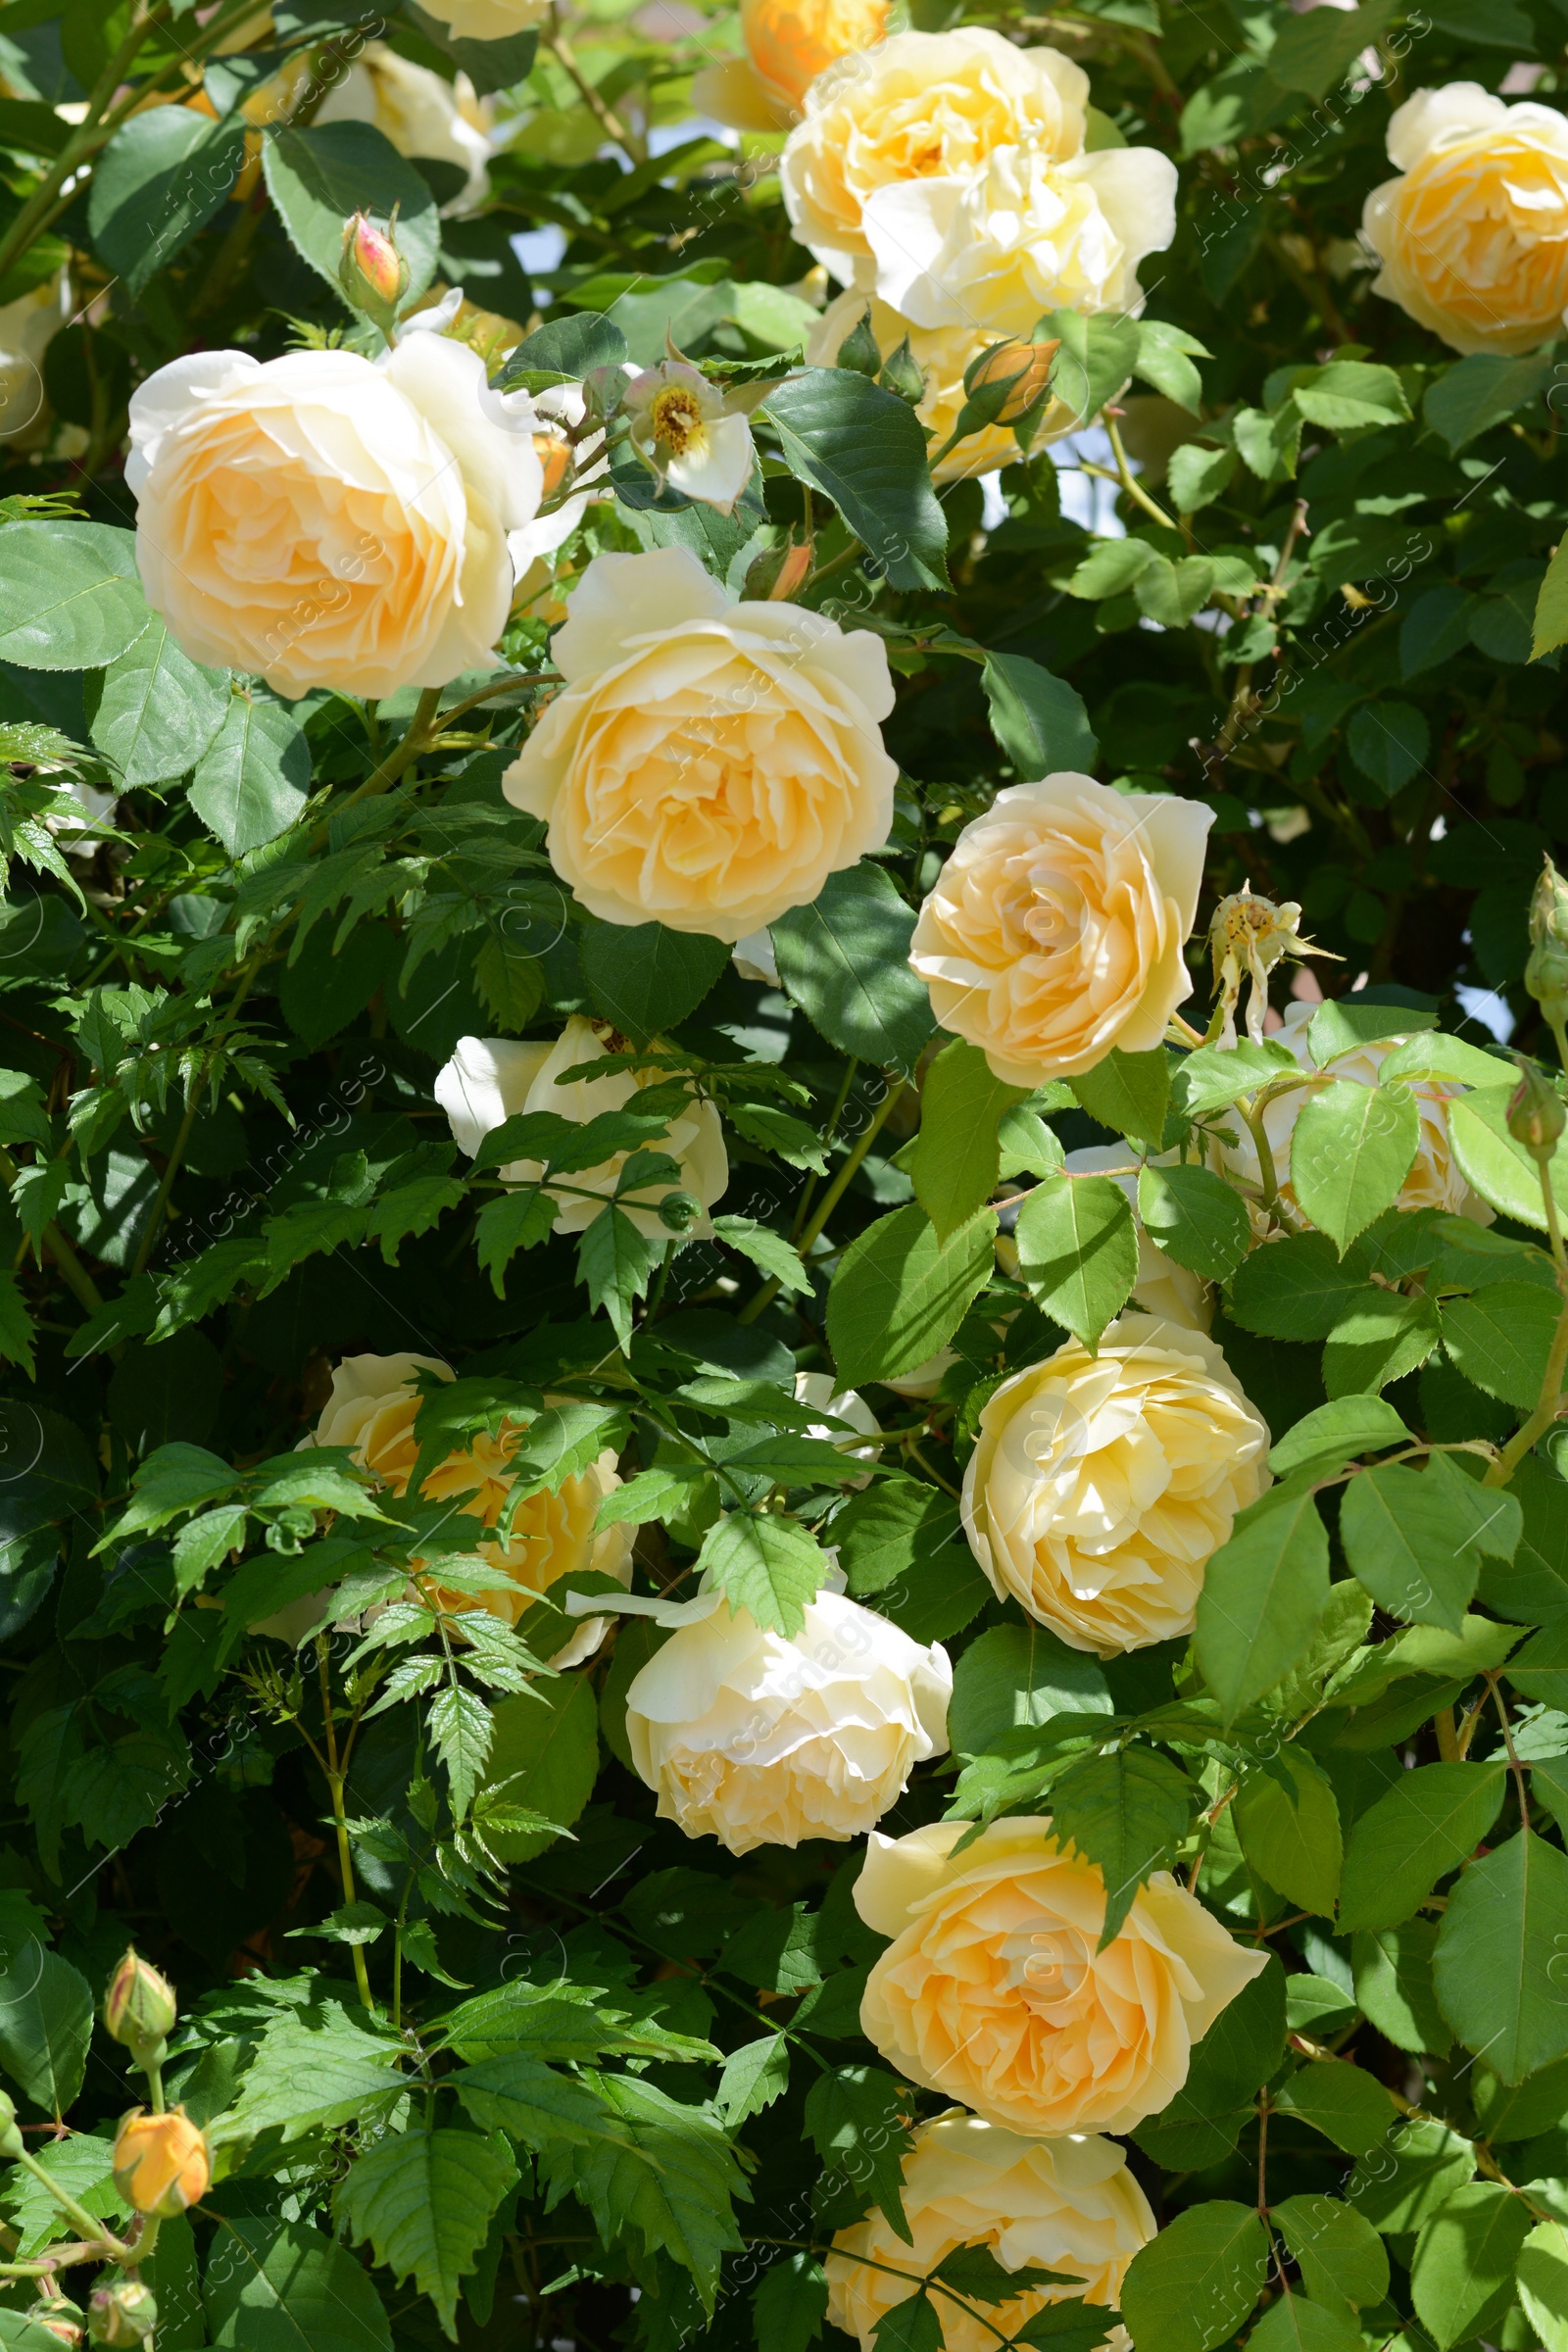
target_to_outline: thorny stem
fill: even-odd
[[[324,1635],[317,1635],[316,1644],[321,1692],[326,1755],[326,1776],[332,1800],[333,1819],[345,1904],[352,1904],[356,1898],[355,1882],[343,1801],[343,1774],[338,1757],[334,1708],[331,1690],[329,1646]],[[350,1946],[356,1983],[364,2007],[373,2010],[364,1947],[359,1942]]]
[[[430,688],[422,691],[408,732],[365,781],[330,810],[334,819],[363,799],[379,796],[391,787],[429,744],[438,730],[430,723],[437,717],[442,688]],[[319,847],[326,837],[328,823],[324,819],[311,847]]]
[[[609,137],[622,146],[634,162],[641,160],[637,153],[637,143],[587,76],[552,7],[549,29],[543,36],[543,46],[554,56]]]
[[[894,1077],[883,1102],[853,1148],[796,1247],[804,1259],[865,1158],[871,1145],[903,1092],[903,1080]],[[739,1321],[753,1322],[772,1300],[781,1286],[777,1277],[770,1279],[741,1312]]]
[[[30,2153],[24,2148],[14,2160],[30,2174],[48,2193],[88,2243],[106,2249],[114,2260],[122,2263],[130,2259],[131,2249],[109,2231],[103,2223],[91,2216]]]
[[[1513,1742],[1507,1708],[1498,1687],[1499,1677],[1490,1671],[1484,1677],[1497,1710],[1506,1754],[1515,1783],[1522,1827],[1528,1832],[1530,1825],[1530,1811],[1524,1772]]]
[[[1115,460],[1117,476],[1125,493],[1163,527],[1179,532],[1180,526],[1144,489],[1132,472],[1115,418],[1107,406],[1101,414]]]

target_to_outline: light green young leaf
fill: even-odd
[[[858,1235],[842,1256],[829,1292],[826,1327],[841,1382],[848,1388],[871,1380],[895,1379],[918,1367],[949,1342],[993,1270],[996,1212],[983,1207],[942,1243],[925,1212],[916,1202],[878,1220]]]
[[[997,1080],[979,1049],[956,1039],[942,1050],[928,1071],[921,1095],[921,1122],[909,1165],[916,1198],[943,1243],[986,1203],[998,1184],[1000,1169],[999,1124],[1004,1113],[1027,1099],[1028,1090]]]
[[[1125,1303],[1137,1279],[1138,1242],[1132,1210],[1119,1185],[1106,1176],[1063,1176],[1044,1179],[1026,1198],[1016,1225],[1020,1275],[1038,1305],[1092,1349]]]
[[[446,2335],[457,2342],[456,2306],[463,2278],[473,2270],[496,2207],[517,2178],[516,2166],[499,2135],[415,2125],[361,2151],[336,2192],[333,2205],[355,2239],[369,2242],[376,2257],[401,2279],[412,2276],[418,2289],[434,2302]]]
[[[1415,1157],[1420,1132],[1415,1098],[1404,1088],[1364,1086],[1341,1080],[1307,1096],[1291,1137],[1290,1179],[1303,1212],[1334,1241],[1343,1258],[1352,1241],[1395,1201]]]

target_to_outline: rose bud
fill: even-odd
[[[357,213],[345,223],[338,280],[350,305],[371,319],[389,337],[398,307],[410,284],[409,266],[397,247],[392,223],[383,231],[363,213]]]
[[[1520,1082],[1507,1102],[1506,1119],[1510,1135],[1538,1159],[1549,1160],[1568,1121],[1568,1108],[1548,1079],[1522,1059]]]
[[[118,2192],[140,2214],[170,2219],[198,2202],[208,2189],[213,2172],[206,2136],[181,2108],[175,2107],[161,2115],[134,2109],[122,2123],[114,2147],[113,2176]]]
[[[64,2297],[58,2297],[51,2301],[33,2306],[24,2316],[32,2325],[66,2345],[74,2347],[82,2344],[84,2333],[81,2311],[74,2303]]]
[[[90,2297],[87,2316],[88,2332],[93,2342],[104,2346],[132,2348],[142,2345],[153,2333],[159,2316],[153,2291],[138,2279],[124,2278],[113,2286],[96,2288]]]
[[[164,2042],[177,2021],[177,2001],[172,1984],[130,1948],[118,1966],[105,1998],[104,2024],[112,2039],[130,2049],[139,2064],[161,2063]]]

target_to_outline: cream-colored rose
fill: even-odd
[[[964,1477],[963,1519],[972,1551],[1001,1597],[1011,1597],[1073,1647],[1108,1656],[1192,1633],[1206,1561],[1229,1539],[1234,1519],[1267,1485],[1268,1429],[1242,1393],[1217,1344],[1204,1334],[1131,1312],[1107,1328],[1096,1357],[1075,1341],[1003,1384],[982,1408],[978,1442]]]
[[[497,41],[514,38],[544,24],[549,14],[549,0],[433,0],[424,12],[442,24],[457,38],[478,41]]]
[[[789,137],[780,166],[782,191],[796,236],[846,284],[873,255],[863,222],[867,203],[884,186],[912,180],[966,178],[1001,147],[1022,147],[1062,162],[1083,152],[1088,80],[1080,68],[1052,48],[1019,49],[989,28],[962,27],[946,33],[898,33],[869,55],[846,56],[820,75],[804,96],[805,119]]]
[[[408,330],[378,365],[342,350],[299,350],[264,364],[239,351],[196,353],[159,369],[132,395],[126,481],[138,500],[137,558],[148,601],[193,659],[263,675],[277,692],[294,699],[318,685],[378,699],[407,686],[439,687],[466,669],[487,664],[508,614],[514,579],[506,533],[526,526],[540,504],[541,474],[527,396],[492,392],[477,353],[435,332]]]
[[[507,1534],[475,1534],[473,1552],[512,1580],[509,1587],[471,1595],[436,1584],[446,1607],[456,1613],[481,1610],[528,1633],[523,1620],[536,1599],[570,1577],[598,1571],[629,1588],[636,1528],[620,1522],[594,1533],[600,1502],[621,1484],[614,1451],[609,1448],[553,1492],[539,1491],[516,1505]],[[420,1446],[414,1425],[420,1399],[415,1377],[422,1369],[450,1382],[454,1373],[442,1360],[401,1352],[345,1358],[333,1370],[331,1394],[306,1445],[349,1446],[356,1461],[398,1496],[406,1493]],[[523,1431],[509,1421],[494,1434],[482,1432],[425,1475],[419,1492],[431,1500],[455,1500],[460,1515],[476,1519],[484,1531],[497,1530],[516,1482],[510,1465]],[[607,1618],[587,1618],[548,1662],[562,1670],[592,1655],[605,1636]],[[546,1405],[566,1401],[547,1396]]]
[[[461,73],[452,80],[407,60],[381,42],[371,41],[359,51],[340,77],[334,80],[313,119],[318,123],[363,120],[379,129],[401,156],[450,163],[465,171],[467,184],[442,210],[449,214],[467,213],[482,203],[490,187],[486,168],[491,151],[492,103],[479,100],[468,77]]]
[[[1510,105],[1471,81],[1419,91],[1393,113],[1388,129],[1388,154],[1401,176],[1381,184],[1366,200],[1361,232],[1384,266],[1372,287],[1460,353],[1523,354],[1560,335],[1568,303],[1568,120],[1555,108],[1532,101]]]
[[[873,1966],[859,2011],[862,2031],[885,2058],[917,2084],[958,2100],[988,2121],[1034,2136],[1095,2131],[1125,2132],[1165,2107],[1187,2080],[1192,2049],[1226,2006],[1268,1962],[1265,1951],[1244,1950],[1168,1872],[1158,1872],[1140,1889],[1116,1936],[1100,1950],[1106,1899],[1101,1870],[1058,1848],[1048,1817],[995,1821],[958,1856],[952,1851],[970,1824],[937,1823],[895,1840],[873,1833],[854,1899],[867,1926],[896,1939]]]
[[[1075,2300],[1115,2308],[1130,2260],[1156,2232],[1152,2214],[1119,2145],[1097,2134],[1029,2138],[956,2110],[918,2127],[903,2166],[903,2203],[913,2245],[899,2235],[878,2206],[861,2222],[837,2232],[826,2264],[829,2320],[871,2352],[880,2321],[958,2247],[984,2246],[1006,2272],[1043,2268],[1084,2282],[1036,2286],[997,2305],[957,2301],[941,2285],[931,2295],[946,2352],[995,2352],[999,2331],[1012,2339],[1036,2313],[1054,2303]],[[1128,2352],[1127,2331],[1106,2320],[1110,2352]]]
[[[863,206],[861,230],[871,251],[877,292],[898,312],[922,328],[981,327],[988,336],[1029,336],[1038,318],[1053,311],[1134,313],[1143,302],[1136,269],[1148,253],[1167,247],[1175,234],[1176,166],[1152,148],[1112,149],[1061,159],[1017,145],[997,148],[966,177],[915,177],[875,188]]]
[[[1151,1239],[1137,1216],[1137,1182],[1139,1163],[1126,1144],[1080,1148],[1064,1154],[1064,1170],[1070,1175],[1111,1173],[1134,1211],[1139,1255],[1137,1276],[1129,1303],[1147,1315],[1179,1328],[1207,1333],[1213,1318],[1213,1300],[1210,1286],[1195,1273],[1166,1255]],[[1158,1167],[1176,1163],[1177,1153],[1152,1155],[1149,1164]]]
[[[19,439],[41,420],[46,407],[41,366],[47,346],[71,316],[71,296],[65,271],[0,308],[0,445]]]
[[[829,304],[808,335],[805,357],[809,366],[834,367],[841,345],[870,308],[870,327],[884,361],[907,338],[911,358],[924,378],[925,390],[915,412],[937,449],[949,442],[965,401],[964,371],[997,338],[974,325],[918,328],[879,298],[851,288]],[[934,477],[940,484],[991,472],[1019,461],[1019,443],[1010,428],[991,426],[966,437],[934,466]],[[1081,422],[1069,404],[1049,400],[1031,434],[1031,455]]]
[[[879,724],[894,705],[883,642],[788,603],[735,603],[685,549],[595,557],[572,593],[567,620],[553,639],[553,657],[566,680],[503,781],[508,800],[547,822],[551,863],[588,910],[624,926],[658,922],[733,943],[817,896],[827,877],[887,841],[897,769],[883,747]]]
[[[624,1109],[658,1075],[649,1069],[559,1083],[564,1071],[610,1057],[613,1034],[607,1025],[573,1014],[555,1043],[464,1038],[438,1075],[433,1089],[462,1151],[473,1156],[484,1137],[516,1113],[549,1112],[584,1124],[602,1113]],[[708,1211],[722,1198],[730,1176],[719,1114],[711,1102],[695,1100],[664,1133],[642,1148],[663,1152],[679,1163],[682,1187]],[[557,1233],[581,1233],[614,1193],[629,1154],[620,1152],[606,1162],[563,1176],[552,1195],[560,1204],[553,1226]],[[658,1215],[658,1202],[674,1188],[661,1180],[622,1198],[617,1203],[641,1232],[652,1238],[672,1238]],[[525,1158],[501,1167],[501,1180],[517,1185],[535,1183],[545,1163]],[[705,1214],[683,1230],[683,1239],[705,1239],[712,1234],[711,1220]]]
[[[997,1077],[1025,1087],[1090,1070],[1113,1049],[1144,1053],[1160,1045],[1171,1013],[1192,992],[1182,947],[1194,924],[1211,809],[1178,797],[1124,796],[1078,773],[1062,772],[1001,791],[989,811],[966,825],[921,909],[911,940],[910,964],[928,984],[937,1022],[982,1049]]]
[[[809,83],[834,61],[851,52],[872,49],[884,36],[890,0],[741,0],[740,21],[745,56],[724,59],[699,72],[692,84],[692,109],[740,129],[765,133],[789,128],[799,120],[800,104]]]
[[[844,1431],[829,1424],[837,1421],[874,1441],[881,1441],[881,1425],[862,1396],[854,1389],[840,1390],[833,1375],[823,1372],[797,1372],[795,1382],[796,1400],[831,1417],[822,1423],[808,1425],[804,1435],[824,1443],[843,1444]],[[856,1459],[874,1463],[880,1458],[881,1445],[876,1443],[844,1448]],[[869,1473],[850,1483],[858,1490],[869,1484]]]
[[[1433,1209],[1464,1215],[1485,1226],[1494,1221],[1494,1211],[1470,1189],[1453,1156],[1448,1128],[1448,1103],[1466,1091],[1463,1085],[1425,1079],[1409,1086],[1418,1111],[1419,1141],[1415,1158],[1394,1205],[1402,1210]],[[1281,1197],[1305,1223],[1290,1180],[1292,1143],[1298,1118],[1310,1094],[1306,1088],[1298,1088],[1265,1103],[1261,1116]],[[1252,1136],[1233,1112],[1221,1122],[1234,1141],[1213,1148],[1218,1170],[1255,1187],[1261,1183],[1260,1167]],[[1374,1088],[1382,1062],[1404,1039],[1390,1037],[1337,1056],[1325,1066],[1328,1077]],[[1286,1047],[1302,1070],[1316,1071],[1306,1033],[1316,1005],[1293,1002],[1271,1042]]]
[[[899,1800],[913,1765],[945,1750],[953,1670],[941,1645],[922,1648],[887,1619],[835,1592],[823,1591],[806,1608],[803,1629],[793,1640],[759,1627],[747,1610],[721,1603],[713,1614],[678,1629],[634,1679],[627,1693],[627,1740],[639,1775],[659,1794],[658,1815],[675,1821],[688,1837],[713,1836],[734,1854],[819,1838],[844,1841],[861,1836]]]

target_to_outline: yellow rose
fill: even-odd
[[[452,80],[407,60],[378,40],[366,43],[331,86],[313,118],[318,124],[358,120],[375,125],[400,155],[454,164],[466,173],[466,185],[442,210],[448,214],[466,213],[482,203],[490,188],[486,167],[491,151],[489,132],[494,110],[491,100],[479,100],[468,77],[460,72]]]
[[[835,2236],[826,2264],[829,2321],[873,2352],[876,2328],[888,2312],[915,2291],[912,2274],[928,2278],[948,2254],[961,2247],[984,2246],[1007,2272],[1038,2266],[1084,2281],[1080,2291],[1065,2285],[1035,2286],[1000,2304],[961,2303],[940,2284],[931,2295],[946,2352],[996,2352],[998,2328],[1010,2339],[1047,2305],[1073,2300],[1115,2308],[1130,2260],[1155,2233],[1154,2218],[1119,2145],[1096,2135],[1027,2138],[968,2114],[954,2112],[918,2127],[903,2166],[903,2201],[913,2243],[900,2237],[879,2208]],[[1127,2352],[1127,2332],[1107,2320],[1106,2336],[1113,2352]]]
[[[1419,1141],[1416,1155],[1394,1205],[1407,1212],[1427,1208],[1464,1215],[1485,1226],[1494,1221],[1494,1212],[1469,1187],[1453,1156],[1448,1128],[1448,1104],[1467,1090],[1447,1081],[1423,1080],[1409,1086],[1418,1111]],[[1291,1151],[1297,1120],[1310,1094],[1303,1087],[1274,1099],[1263,1106],[1262,1121],[1282,1199],[1305,1221],[1290,1182]],[[1375,1088],[1381,1063],[1403,1040],[1393,1036],[1336,1056],[1326,1067],[1330,1078]],[[1242,1122],[1233,1115],[1224,1122],[1236,1140],[1214,1147],[1214,1160],[1220,1171],[1255,1187],[1262,1181],[1255,1144]],[[1287,1048],[1302,1070],[1317,1070],[1306,1036],[1315,1005],[1292,1002],[1272,1041]],[[1498,1062],[1499,1079],[1508,1067]]]
[[[570,1576],[599,1571],[629,1587],[636,1528],[619,1522],[595,1535],[595,1523],[602,1498],[621,1485],[614,1452],[609,1449],[552,1493],[544,1490],[522,1499],[514,1512],[509,1536],[475,1536],[473,1551],[512,1580],[508,1588],[471,1595],[436,1585],[444,1603],[455,1612],[481,1610],[516,1627],[537,1598]],[[449,1382],[455,1375],[441,1360],[411,1354],[344,1358],[333,1371],[331,1394],[306,1445],[343,1446],[397,1496],[406,1492],[420,1449],[414,1424],[420,1400],[414,1377],[422,1368]],[[516,1482],[509,1466],[521,1435],[519,1426],[505,1422],[496,1434],[482,1432],[428,1472],[420,1490],[430,1500],[456,1499],[460,1515],[477,1519],[484,1530],[496,1529]],[[564,1669],[591,1655],[604,1638],[608,1620],[598,1616],[585,1621],[549,1662]]]
[[[917,327],[879,298],[851,288],[833,299],[808,335],[805,356],[808,366],[833,367],[841,345],[864,316],[869,302],[871,330],[884,361],[907,338],[912,360],[924,378],[925,391],[914,412],[937,449],[950,439],[965,401],[964,371],[997,337],[975,326]],[[934,467],[934,479],[942,483],[992,472],[1019,461],[1019,445],[1011,429],[993,425],[963,439]],[[1031,453],[1075,428],[1079,420],[1069,405],[1054,399],[1044,409],[1031,437]]]
[[[549,824],[548,850],[556,871],[594,915],[627,926],[651,921],[733,943],[815,899],[827,877],[885,844],[891,823],[896,767],[883,747],[879,724],[894,705],[883,642],[789,603],[733,603],[691,553],[671,549],[594,558],[572,593],[567,620],[553,639],[554,659],[566,680],[503,781],[508,800]]]
[[[1402,176],[1381,184],[1365,201],[1362,233],[1384,266],[1372,287],[1461,354],[1532,352],[1561,333],[1568,297],[1568,120],[1554,108],[1533,102],[1509,105],[1471,81],[1419,91],[1393,113],[1388,129],[1388,153]]]
[[[799,118],[800,103],[809,83],[834,61],[850,52],[871,49],[884,37],[889,11],[889,0],[741,0],[740,21],[746,55],[724,60],[698,73],[692,84],[692,108],[740,129],[763,132],[788,129]]]
[[[648,1069],[560,1083],[564,1071],[609,1057],[613,1031],[573,1014],[555,1043],[464,1038],[437,1077],[434,1090],[461,1149],[472,1157],[484,1137],[517,1112],[551,1112],[583,1124],[602,1113],[624,1109],[658,1074]],[[720,1118],[713,1102],[695,1102],[648,1146],[677,1159],[682,1187],[708,1211],[723,1196],[730,1176]],[[563,1177],[554,1228],[557,1233],[581,1233],[614,1193],[629,1154],[621,1152],[595,1167]],[[640,1231],[652,1238],[672,1238],[659,1217],[657,1203],[674,1188],[662,1180],[617,1202]],[[543,1172],[543,1162],[519,1159],[499,1169],[503,1182],[519,1185],[535,1182]],[[705,1212],[683,1230],[684,1240],[710,1238],[711,1220]]]
[[[737,1856],[764,1844],[794,1847],[806,1838],[858,1838],[899,1800],[914,1764],[946,1750],[952,1670],[942,1646],[921,1647],[884,1617],[825,1589],[806,1608],[803,1629],[792,1639],[758,1626],[749,1611],[719,1601],[710,1615],[680,1627],[634,1679],[627,1693],[626,1737],[639,1775],[659,1794],[658,1817],[674,1820],[688,1837],[711,1835]]]
[[[912,935],[909,963],[928,984],[937,1022],[982,1049],[997,1077],[1026,1087],[1090,1070],[1113,1049],[1144,1053],[1160,1045],[1171,1013],[1192,992],[1181,949],[1195,921],[1210,809],[1175,797],[1124,796],[1080,774],[1062,772],[1002,790],[989,811],[965,826],[922,908]]]
[[[1100,1869],[1058,1849],[1047,1817],[993,1822],[960,1856],[952,1851],[970,1824],[936,1823],[896,1840],[873,1833],[854,1899],[868,1927],[895,1939],[871,1970],[860,2011],[861,2030],[888,2061],[917,2084],[959,2100],[988,2121],[1034,2136],[1099,2131],[1125,2132],[1168,2104],[1187,2080],[1192,2049],[1234,1996],[1266,1966],[1267,1952],[1244,1950],[1168,1872],[1159,1872],[1141,1889],[1114,1939],[1099,1950],[1106,1898]]]
[[[211,2153],[204,2133],[179,2105],[155,2115],[136,2107],[122,2119],[114,2144],[112,2168],[116,2189],[136,2213],[166,2219],[181,2214],[204,2197],[212,2180]]]
[[[425,13],[444,24],[456,38],[484,42],[510,39],[543,24],[549,15],[549,0],[432,0]]]
[[[1073,1647],[1107,1657],[1192,1633],[1207,1559],[1229,1539],[1236,1514],[1266,1488],[1269,1434],[1208,1335],[1133,1313],[1108,1327],[1097,1357],[1072,1340],[1043,1363],[1011,1376],[987,1400],[963,1486],[963,1517],[970,1547],[1001,1598],[1012,1598]]]
[[[1047,158],[1065,160],[1083,151],[1088,81],[1082,70],[1052,48],[1018,49],[994,30],[966,26],[947,33],[897,33],[872,54],[848,56],[823,73],[805,95],[805,121],[790,134],[781,162],[781,188],[796,235],[833,273],[848,283],[872,253],[862,222],[866,206],[880,188],[915,179],[966,177],[1001,147],[1026,147]]]
[[[526,527],[539,507],[542,477],[527,396],[492,392],[477,353],[436,332],[411,327],[378,365],[344,350],[299,350],[264,364],[237,350],[191,354],[155,372],[132,396],[126,481],[138,500],[137,557],[148,601],[193,659],[263,675],[276,691],[293,699],[319,685],[378,699],[407,686],[441,686],[468,667],[487,666],[510,609],[514,573],[506,534]]]

